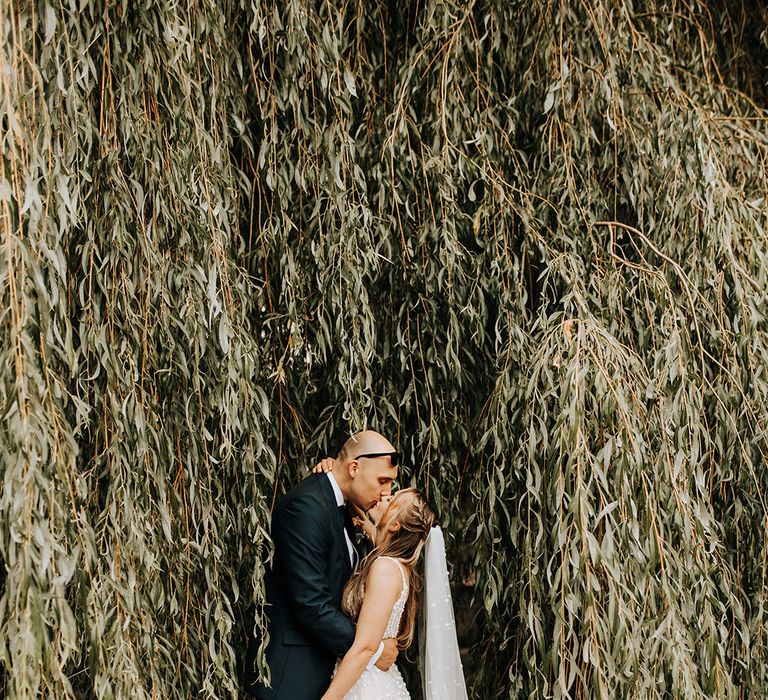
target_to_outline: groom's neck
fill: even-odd
[[[333,476],[346,502],[350,499],[350,495],[351,479],[348,474],[344,473],[340,470],[334,469]]]

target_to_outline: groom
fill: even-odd
[[[352,504],[366,511],[391,492],[392,483],[397,477],[398,453],[387,439],[374,431],[363,431],[348,439],[337,456],[333,472],[311,474],[283,497],[274,510],[271,530],[274,543],[274,559],[265,579],[269,638],[265,656],[271,672],[270,687],[256,681],[255,658],[259,641],[251,640],[246,665],[246,686],[251,696],[264,700],[318,700],[329,686],[336,659],[343,657],[354,641],[355,626],[340,610],[343,590],[361,556],[356,550],[351,519],[345,504]],[[390,639],[382,643],[370,663],[386,671],[397,657],[396,642]]]

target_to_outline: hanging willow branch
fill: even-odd
[[[276,498],[352,431],[368,426],[390,435],[406,456],[403,478],[427,489],[449,533],[454,587],[471,695],[480,698],[762,698],[768,687],[766,639],[768,342],[766,315],[768,220],[768,45],[765,13],[735,0],[704,3],[519,2],[364,3],[239,0],[194,3],[15,0],[0,5],[0,236],[0,393],[3,487],[0,497],[0,681],[8,698],[239,698],[247,637],[263,627],[263,566],[269,555],[269,511]]]

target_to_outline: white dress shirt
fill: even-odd
[[[346,504],[343,494],[339,486],[331,472],[326,473],[329,480],[336,498],[337,506],[341,507]],[[349,537],[346,528],[343,528],[345,539],[348,549],[350,559],[353,569],[357,567],[357,553]],[[372,669],[384,650],[383,640],[376,651],[367,664],[366,669],[368,670]]]
[[[339,486],[336,481],[331,472],[327,472],[327,475],[333,489],[337,504],[340,507],[345,506],[345,500]],[[343,530],[350,560],[353,569],[356,569],[357,558],[357,554],[346,528],[345,526]]]

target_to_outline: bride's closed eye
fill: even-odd
[[[366,513],[369,519],[375,524],[377,524],[387,509],[392,498],[392,496],[385,496],[371,508]]]

